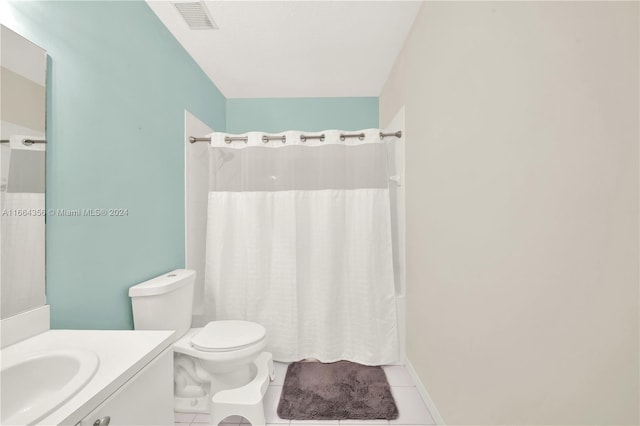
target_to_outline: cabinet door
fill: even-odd
[[[170,347],[157,357],[115,392],[79,423],[81,426],[106,425],[112,426],[153,425],[174,425],[173,394],[173,353]]]

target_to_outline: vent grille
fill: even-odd
[[[190,29],[195,30],[218,29],[218,27],[210,15],[204,2],[198,1],[195,2],[191,1],[186,2],[172,2]]]

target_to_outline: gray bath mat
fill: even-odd
[[[389,384],[382,367],[366,366],[347,361],[326,364],[317,362],[297,362],[289,364],[277,411],[280,418],[296,420],[340,420],[351,419],[366,420],[385,419],[389,420],[398,418],[398,410],[392,395]]]

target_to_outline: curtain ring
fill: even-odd
[[[319,142],[324,142],[325,138],[325,136],[326,135],[322,134],[319,139],[321,141]]]
[[[340,134],[340,139],[341,141],[345,141],[346,139],[345,135],[344,134]]]
[[[231,142],[232,141],[228,138],[225,138],[225,142],[226,144],[230,144]]]
[[[265,144],[269,142],[269,138],[265,135],[262,138],[262,142],[265,143]]]
[[[282,137],[282,143],[285,144],[286,144],[286,137],[284,134]]]
[[[301,135],[300,138],[301,142],[305,143],[307,139],[305,135]]]
[[[365,137],[364,133],[361,133],[358,137],[358,139],[362,141],[363,139],[364,141]]]

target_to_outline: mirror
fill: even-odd
[[[0,230],[0,315],[3,319],[45,304],[45,156],[46,142],[45,138],[46,78],[46,51],[4,26],[0,26]]]

